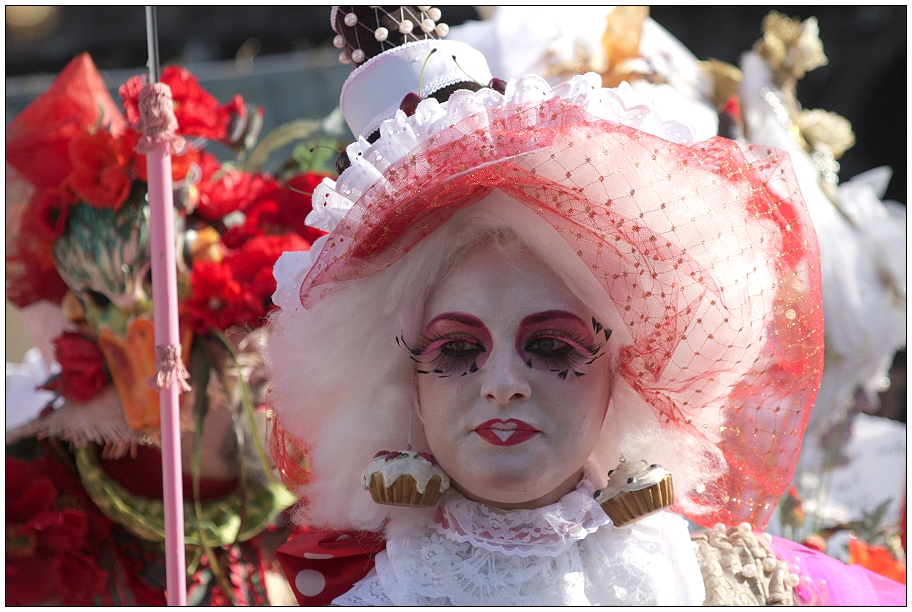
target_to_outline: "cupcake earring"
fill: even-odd
[[[674,503],[674,497],[671,474],[657,464],[650,464],[644,460],[629,462],[622,455],[619,465],[608,473],[609,480],[606,488],[594,492],[594,498],[598,501],[605,512],[618,528],[668,507]]]
[[[410,413],[407,450],[401,451],[381,451],[377,453],[362,475],[362,487],[370,493],[374,502],[379,504],[425,508],[436,505],[442,492],[451,486],[449,476],[439,467],[431,453],[411,451],[411,415]]]

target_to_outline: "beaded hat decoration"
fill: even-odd
[[[340,62],[353,61],[357,67],[343,85],[340,104],[349,127],[355,136],[373,140],[381,121],[388,118],[401,109],[410,115],[421,99],[432,96],[442,102],[458,89],[478,90],[492,79],[483,55],[469,45],[454,41],[440,40],[448,31],[448,26],[440,21],[440,10],[432,7],[379,7],[352,6],[333,8],[331,22],[335,31],[334,45],[341,49]]]
[[[428,6],[350,6],[346,7],[334,6],[330,18],[332,27],[337,33],[333,40],[334,47],[342,49],[339,59],[342,64],[354,63],[358,67],[368,59],[388,50],[412,41],[439,39],[445,37],[449,30],[449,25],[440,21],[442,16],[440,9]]]
[[[379,136],[373,144],[362,138],[346,149],[352,164],[336,181],[326,180],[315,191],[308,224],[330,232],[307,253],[286,253],[276,265],[276,303],[290,317],[333,295],[332,286],[386,270],[455,214],[499,190],[547,222],[589,268],[619,312],[631,341],[620,348],[617,373],[654,411],[661,425],[680,437],[714,445],[727,463],[727,473],[696,488],[689,511],[675,508],[702,526],[748,522],[762,529],[793,474],[809,413],[818,389],[823,363],[823,334],[818,244],[787,155],[776,149],[718,138],[696,142],[685,121],[664,119],[626,84],[614,89],[602,89],[599,75],[587,74],[553,88],[534,74],[510,81],[500,90],[455,91],[445,102],[425,97],[411,115],[396,109],[379,123]],[[306,435],[294,422],[307,418],[299,406],[275,406],[288,435]],[[367,63],[357,70],[383,72],[383,65]],[[293,448],[308,448],[321,441],[301,440]]]

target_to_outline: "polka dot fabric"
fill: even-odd
[[[747,521],[763,526],[793,473],[807,419],[819,385],[823,359],[823,331],[818,250],[815,236],[786,153],[718,138],[694,144],[678,144],[590,114],[569,99],[553,98],[480,111],[442,129],[389,166],[343,217],[300,286],[303,307],[320,298],[322,285],[371,275],[390,266],[455,213],[498,189],[535,211],[561,235],[601,282],[623,319],[634,342],[621,348],[618,373],[655,409],[662,423],[684,435],[707,439],[721,449],[728,463],[728,473],[697,495],[708,512],[690,517],[701,525]]]

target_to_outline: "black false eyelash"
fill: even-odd
[[[410,353],[410,359],[416,363],[430,369],[417,369],[416,373],[424,375],[437,374],[439,378],[447,378],[455,375],[461,370],[460,376],[464,376],[478,371],[477,357],[480,352],[484,352],[483,347],[478,351],[472,351],[469,355],[454,358],[445,354],[441,349],[430,363],[422,361],[418,358],[434,343],[446,337],[429,338],[421,335],[417,343],[413,344],[406,341],[403,336],[396,336],[396,343]],[[471,363],[468,362],[471,356]]]
[[[574,333],[558,329],[539,331],[537,336],[533,336],[528,342],[532,342],[539,338],[549,338],[571,342],[566,342],[570,348],[562,355],[556,356],[534,355],[549,371],[557,373],[560,380],[566,380],[571,373],[576,377],[581,377],[586,374],[577,370],[580,365],[589,365],[605,354],[602,352],[603,345],[597,342],[587,345]],[[593,318],[594,327],[597,333],[605,329]],[[533,358],[529,357],[525,363],[529,368],[533,368]],[[591,357],[588,361],[584,361],[587,355]]]

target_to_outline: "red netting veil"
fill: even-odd
[[[390,268],[453,215],[499,190],[551,225],[597,278],[619,313],[631,341],[620,348],[617,374],[648,403],[666,429],[717,446],[728,466],[725,475],[705,483],[692,496],[700,511],[683,512],[701,525],[747,521],[762,528],[792,476],[823,366],[823,327],[817,242],[786,153],[721,138],[692,143],[685,123],[662,120],[625,85],[616,90],[602,89],[597,76],[585,75],[554,89],[535,76],[510,82],[503,94],[490,89],[457,92],[444,104],[425,99],[411,118],[401,112],[380,126],[380,138],[372,145],[362,138],[347,150],[353,165],[335,182],[327,181],[314,193],[314,210],[307,223],[332,231],[307,259],[287,257],[276,266],[276,303],[284,309],[309,308],[333,295],[333,288]],[[308,439],[289,446],[278,428],[273,451],[293,483],[307,478],[287,449],[308,448]]]

